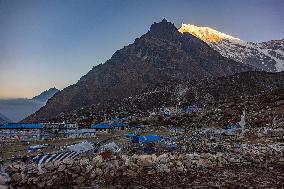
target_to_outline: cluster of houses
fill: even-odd
[[[64,137],[71,131],[79,131],[78,126],[79,125],[75,123],[69,124],[71,123],[66,123],[62,122],[64,123],[39,123],[35,124],[29,123],[8,123],[1,126],[0,127],[0,139],[8,141],[9,140],[29,141],[34,140],[43,140],[52,138],[57,137]]]
[[[42,124],[32,124],[12,123],[7,123],[9,124],[5,124],[0,127],[0,136],[2,140],[20,140],[18,141],[27,140],[40,140],[45,139],[46,136],[43,131],[44,129],[44,125]]]
[[[119,130],[125,130],[129,128],[128,121],[134,119],[130,117],[126,118],[113,118],[108,121],[92,124],[90,128],[86,129],[79,129],[78,124],[76,123],[64,123],[66,122],[58,123],[39,123],[35,124],[25,123],[8,123],[0,126],[0,140],[13,140],[25,141],[38,140],[42,140],[56,138],[70,138],[91,137],[96,136],[96,133],[113,133]],[[189,106],[182,109],[177,106],[173,107],[164,107],[155,109],[150,113],[150,117],[162,115],[163,116],[169,116],[173,115],[177,113],[190,113],[193,111],[193,107]],[[138,118],[135,115],[134,118]]]
[[[117,130],[125,130],[129,128],[129,125],[126,123],[127,119],[123,118],[114,118],[107,122],[104,122],[96,124],[92,124],[91,127],[91,128],[96,130],[97,133],[111,133]]]
[[[192,113],[193,111],[193,107],[191,106],[187,106],[183,108],[179,107],[181,106],[175,105],[177,106],[165,107],[157,108],[155,109],[151,112],[150,113],[151,116],[157,116],[155,115],[165,116],[169,116],[178,114],[187,113]]]
[[[96,136],[96,133],[112,133],[117,130],[125,130],[130,127],[126,122],[127,120],[123,118],[114,118],[109,121],[91,125],[91,128],[85,129],[79,129],[77,123],[39,123],[35,124],[25,123],[8,123],[0,126],[0,139],[5,140],[16,140],[23,141],[40,140],[44,140],[54,138],[73,138],[88,137],[92,137]]]

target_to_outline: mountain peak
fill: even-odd
[[[174,25],[173,23],[169,22],[168,22],[164,17],[162,21],[157,23],[155,22],[151,25],[150,30],[148,33],[154,36],[161,38],[165,38],[170,39],[174,36],[178,34],[178,30]]]
[[[163,17],[162,22],[169,22],[164,18]]]
[[[216,43],[223,39],[236,40],[241,40],[239,39],[234,37],[218,31],[214,29],[207,27],[202,27],[189,24],[186,24],[182,23],[181,29],[177,30],[181,33],[189,33],[193,35],[198,38],[207,43]]]
[[[55,90],[60,91],[55,87],[51,88],[48,90]]]
[[[32,98],[34,100],[41,101],[39,102],[44,102],[46,103],[48,99],[49,99],[55,95],[55,93],[59,92],[60,91],[56,88],[54,87],[52,88],[51,88],[43,92],[39,95]]]

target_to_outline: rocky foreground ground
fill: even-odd
[[[223,168],[210,168],[196,169],[190,170],[185,173],[180,173],[172,174],[174,173],[151,175],[147,175],[136,177],[119,177],[101,182],[102,183],[89,181],[83,186],[94,188],[136,188],[142,189],[175,188],[233,188],[237,189],[242,188],[284,188],[284,166],[266,168],[262,168],[250,166],[230,166]]]
[[[233,188],[237,189],[242,188],[261,188],[265,189],[270,188],[284,188],[284,166],[280,166],[265,168],[250,166],[227,166],[229,167],[209,168],[198,168],[190,170],[185,173],[163,173],[152,175],[147,174],[140,176],[129,177],[129,176],[108,177],[103,180],[99,179],[89,179],[78,185],[74,185],[74,183],[67,179],[52,186],[47,187],[50,188],[113,188],[152,189],[169,188],[167,189],[176,188],[226,188]],[[29,188],[27,185],[22,188]],[[37,188],[35,185],[33,188]]]
[[[69,159],[52,162],[39,166],[35,164],[29,164],[17,162],[5,166],[6,175],[1,175],[1,183],[13,188],[283,188],[284,184],[284,163],[283,148],[279,148],[268,146],[260,149],[250,148],[245,148],[237,154],[231,153],[166,153],[158,155],[119,155],[111,156],[97,155],[93,157],[87,156],[81,157],[75,160]]]

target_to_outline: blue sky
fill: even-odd
[[[45,90],[54,86],[61,89],[75,83],[94,66],[107,60],[117,50],[133,42],[135,38],[139,37],[147,31],[152,23],[161,21],[164,17],[179,27],[182,22],[204,26],[208,26],[244,40],[257,42],[284,38],[284,0],[278,0],[203,0],[194,1],[170,0],[145,0],[141,1],[135,0],[0,0],[0,98],[16,98],[20,97],[29,98]]]

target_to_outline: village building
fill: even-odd
[[[36,124],[16,123],[7,123],[9,124],[5,124],[0,127],[0,135],[2,139],[4,139],[9,140],[7,139],[14,140],[24,141],[37,140],[43,140],[49,137],[47,133],[45,133],[45,128],[44,124]]]
[[[69,130],[78,130],[78,124],[76,123],[67,123],[63,122],[61,123],[44,123],[45,128],[45,132],[50,133],[48,134],[53,134],[55,136],[64,135],[65,132]]]
[[[96,135],[96,129],[81,129],[77,130],[69,130],[65,131],[64,136],[68,138],[80,138],[91,137],[95,137]]]
[[[111,125],[114,130],[125,130],[129,128],[129,125],[125,123],[115,123]]]
[[[97,124],[93,124],[92,123],[91,128],[96,130],[96,132],[101,133],[110,133],[117,130],[125,130],[129,128],[129,125],[126,123],[125,123],[127,120],[127,118],[112,118],[108,121],[102,122]]]
[[[98,133],[111,133],[112,126],[108,123],[101,122],[103,123],[93,124],[91,125],[91,129],[96,129],[94,130]]]

